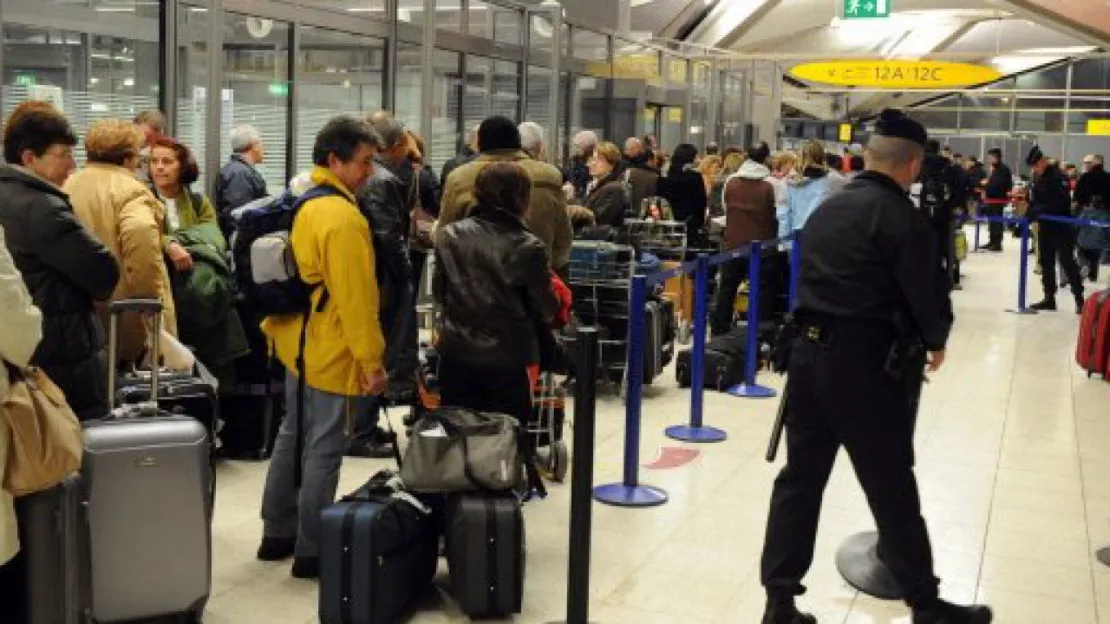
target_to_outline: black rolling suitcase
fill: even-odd
[[[217,380],[197,360],[194,370],[190,373],[167,371],[159,371],[158,408],[168,414],[190,417],[200,422],[207,429],[210,441],[216,441],[215,433],[220,429],[220,405]],[[132,370],[117,378],[116,405],[139,405],[149,400],[151,391],[151,371],[136,371]]]
[[[27,624],[77,624],[84,619],[84,608],[87,603],[88,569],[83,563],[84,549],[82,542],[86,528],[82,516],[81,478],[76,472],[54,488],[17,498],[15,502],[26,579],[24,606]],[[0,614],[0,621],[6,621]]]
[[[704,387],[724,391],[743,382],[747,344],[747,331],[745,327],[735,327],[728,333],[715,337],[706,344],[704,360]],[[680,351],[677,357],[676,376],[679,385],[684,388],[692,386],[692,349]]]
[[[247,460],[261,460],[269,458],[272,453],[284,407],[284,383],[277,381],[268,383],[237,384],[229,394],[222,395],[219,400],[222,425],[219,433],[222,455],[229,458]]]
[[[525,566],[525,539],[523,518],[519,501],[515,495],[477,494],[462,494],[450,497],[447,506],[445,540],[452,595],[464,613],[472,617],[502,616],[522,612]]]
[[[325,509],[321,515],[319,618],[323,624],[389,624],[397,621],[411,600],[431,585],[437,566],[441,518],[422,502],[404,494],[398,496],[386,483],[391,473],[379,473],[360,489]]]

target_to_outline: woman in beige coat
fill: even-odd
[[[92,125],[85,140],[89,164],[69,178],[63,189],[69,196],[77,217],[113,252],[121,269],[121,278],[110,301],[133,298],[158,298],[164,303],[163,326],[171,335],[176,335],[175,309],[164,254],[171,260],[184,249],[164,235],[165,207],[136,175],[144,138],[137,126],[122,120],[101,120]],[[146,334],[139,318],[123,318],[120,324],[119,358],[124,361],[134,361],[142,356],[146,342]]]
[[[4,327],[0,334],[0,358],[19,368],[27,368],[42,335],[42,320],[39,311],[33,304],[22,277],[14,265],[13,260],[4,242],[5,236],[0,228],[0,326]],[[20,574],[14,565],[7,565],[18,552],[19,546],[17,527],[12,497],[7,491],[0,489],[0,587],[12,588],[11,582],[17,582],[16,588],[22,585],[14,577]],[[0,418],[0,483],[3,479],[10,442],[10,432],[6,419]],[[0,399],[6,399],[9,389],[9,381],[6,367],[0,365]],[[0,600],[0,604],[6,605],[6,600]]]

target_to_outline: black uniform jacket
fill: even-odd
[[[915,208],[904,189],[886,175],[868,171],[857,176],[839,193],[829,196],[808,220],[802,235],[801,268],[798,289],[798,317],[804,319],[809,315],[865,320],[895,324],[899,317],[908,319],[919,333],[926,348],[931,351],[944,350],[953,321],[949,282],[939,263],[935,234],[923,214]]]

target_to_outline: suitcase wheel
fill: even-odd
[[[559,440],[554,443],[551,448],[549,460],[549,464],[552,480],[558,483],[564,482],[569,466],[569,453],[565,441]]]

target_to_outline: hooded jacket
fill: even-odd
[[[474,186],[478,173],[491,162],[515,162],[525,169],[532,178],[532,186],[526,223],[530,231],[548,246],[552,268],[558,271],[569,263],[573,233],[566,207],[567,203],[566,196],[562,189],[562,173],[553,166],[533,159],[521,150],[508,149],[485,152],[472,161],[454,170],[446,182],[440,209],[438,228],[440,228],[465,218],[477,202],[474,197]]]
[[[753,160],[748,160],[741,167],[738,172],[729,177],[724,184],[723,199],[726,217],[725,235],[724,239],[726,248],[731,249],[757,240],[766,241],[775,238],[777,230],[776,209],[774,188],[768,180],[770,172],[767,167]]]
[[[801,177],[790,182],[787,189],[787,196],[785,208],[778,209],[779,237],[787,237],[794,232],[802,230],[811,215],[832,192],[832,185],[827,170],[818,168],[807,168],[802,173]]]
[[[378,317],[379,294],[375,273],[375,256],[367,221],[357,208],[354,195],[330,170],[317,166],[311,172],[311,183],[329,185],[340,191],[341,195],[328,195],[305,202],[299,211],[290,237],[299,274],[307,284],[325,284],[329,297],[322,310],[309,315],[305,353],[306,382],[312,388],[337,395],[356,396],[361,394],[360,375],[384,369],[385,343]],[[262,323],[263,333],[272,340],[275,354],[287,370],[295,373],[301,328],[304,320],[301,314],[269,316]],[[323,292],[317,288],[311,297],[314,311]]]
[[[165,207],[134,173],[122,167],[101,163],[92,163],[71,176],[64,186],[78,217],[117,258],[122,274],[110,301],[135,298],[157,298],[163,303],[163,329],[176,337],[176,312],[163,250],[168,238],[164,237]],[[119,357],[125,361],[135,360],[144,352],[147,336],[142,320],[132,313],[120,318]],[[107,311],[102,309],[102,321],[108,326]]]
[[[108,299],[119,281],[120,272],[113,254],[78,220],[65,193],[45,180],[17,167],[0,166],[0,193],[5,199],[0,205],[0,219],[7,247],[35,304],[42,313],[42,338],[30,362],[42,369],[65,394],[70,405],[82,420],[105,417],[107,410],[107,343],[103,327],[95,312],[94,301]]]

